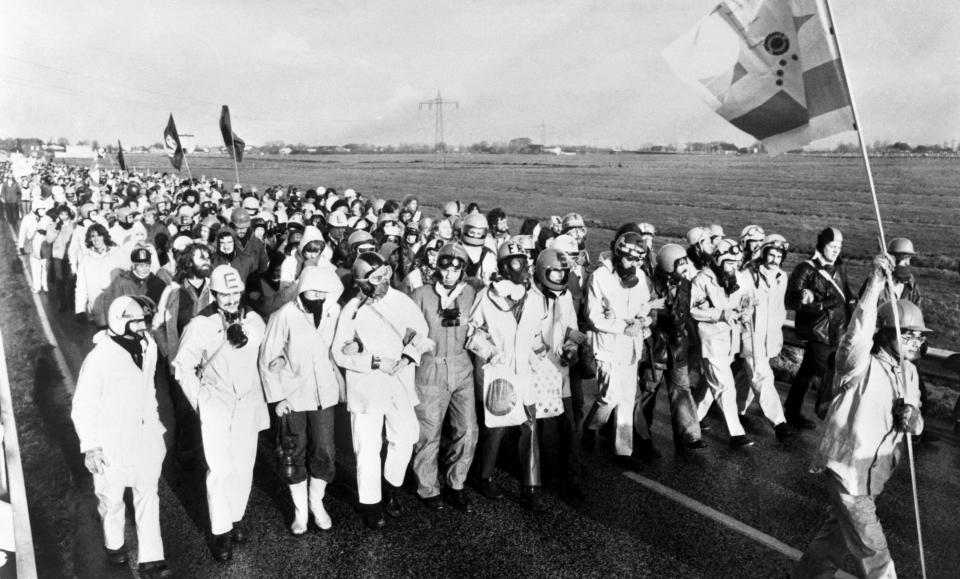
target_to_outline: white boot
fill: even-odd
[[[330,517],[323,505],[323,500],[327,483],[322,479],[310,477],[309,486],[309,503],[310,511],[313,515],[315,524],[322,530],[329,530],[332,526],[332,522]]]
[[[301,535],[307,532],[309,511],[308,510],[308,489],[307,480],[302,482],[290,485],[289,486],[294,505],[294,519],[289,530],[295,535]]]

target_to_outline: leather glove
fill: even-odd
[[[102,474],[106,466],[110,466],[104,455],[102,449],[97,448],[87,451],[85,455],[84,465],[91,474]]]
[[[893,409],[893,416],[895,428],[899,431],[913,433],[918,429],[920,418],[920,410],[915,406],[907,403],[902,399],[897,399],[894,404]]]

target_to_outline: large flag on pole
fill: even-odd
[[[232,130],[230,115],[229,110],[227,105],[223,105],[220,120],[220,127],[225,145],[231,157],[238,162],[242,162],[245,141],[236,135]]]
[[[167,153],[173,166],[179,171],[183,161],[184,153],[172,114],[170,114],[169,120],[164,132],[164,142]]]
[[[780,153],[837,133],[856,130],[849,93],[832,25],[824,0],[724,0],[695,27],[665,49],[664,56],[677,75],[689,83],[714,110],[733,125],[762,141],[770,155]]]
[[[117,160],[121,170],[126,172],[126,167],[125,160],[123,152],[122,145],[118,138],[118,149]]]

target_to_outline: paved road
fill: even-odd
[[[790,571],[793,550],[803,550],[818,528],[825,511],[825,497],[820,482],[806,470],[819,430],[805,432],[781,445],[761,418],[748,415],[747,426],[759,442],[753,449],[731,450],[721,421],[708,416],[712,429],[704,435],[710,448],[693,455],[675,454],[669,431],[666,399],[661,393],[653,439],[664,457],[634,474],[612,466],[608,450],[600,449],[587,459],[587,501],[576,508],[561,501],[555,487],[547,486],[548,513],[537,515],[524,510],[517,502],[519,490],[515,477],[501,470],[496,477],[508,491],[508,498],[492,503],[471,490],[478,509],[469,516],[450,509],[436,513],[421,508],[412,490],[404,497],[408,515],[379,532],[366,531],[354,509],[357,497],[347,452],[326,503],[334,522],[334,530],[293,538],[287,531],[292,509],[286,490],[274,472],[271,435],[263,433],[248,514],[252,539],[236,551],[233,562],[225,565],[213,561],[205,541],[207,524],[202,473],[185,471],[168,456],[160,488],[162,529],[168,560],[180,577],[297,577],[335,574],[352,576],[551,575],[614,575],[664,577],[783,577]],[[918,473],[929,577],[956,577],[960,564],[960,452],[955,438],[947,437],[935,452],[925,449],[918,454]],[[81,577],[130,577],[135,569],[111,570],[103,561],[95,501],[88,482],[69,454],[69,422],[49,420],[34,426],[56,432],[23,432],[20,439],[51,437],[65,442],[64,480],[77,479],[69,495],[75,504],[72,572]],[[920,576],[908,472],[904,464],[877,504],[901,577]],[[40,297],[74,378],[89,344],[90,330],[51,308],[45,295]],[[33,392],[46,415],[68,415],[69,394],[60,383],[34,385]],[[694,509],[696,502],[760,532],[751,537]],[[641,482],[653,481],[681,495],[671,498]],[[131,513],[128,523],[128,547],[136,544]],[[35,517],[44,517],[44,505],[31,505]],[[51,379],[40,371],[37,380]]]

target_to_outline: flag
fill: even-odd
[[[117,160],[121,170],[126,172],[126,166],[121,143],[118,138],[118,151]]]
[[[179,171],[183,161],[184,153],[176,127],[171,113],[168,123],[164,131],[164,142],[167,153],[174,168]]]
[[[760,140],[770,154],[777,154],[834,134],[856,129],[847,85],[826,0],[724,0],[694,28],[665,49],[663,54],[675,73],[691,85],[714,111],[738,128]]]
[[[227,105],[223,105],[220,120],[220,127],[225,145],[231,157],[238,162],[242,162],[244,148],[246,143],[232,131],[229,109]]]

